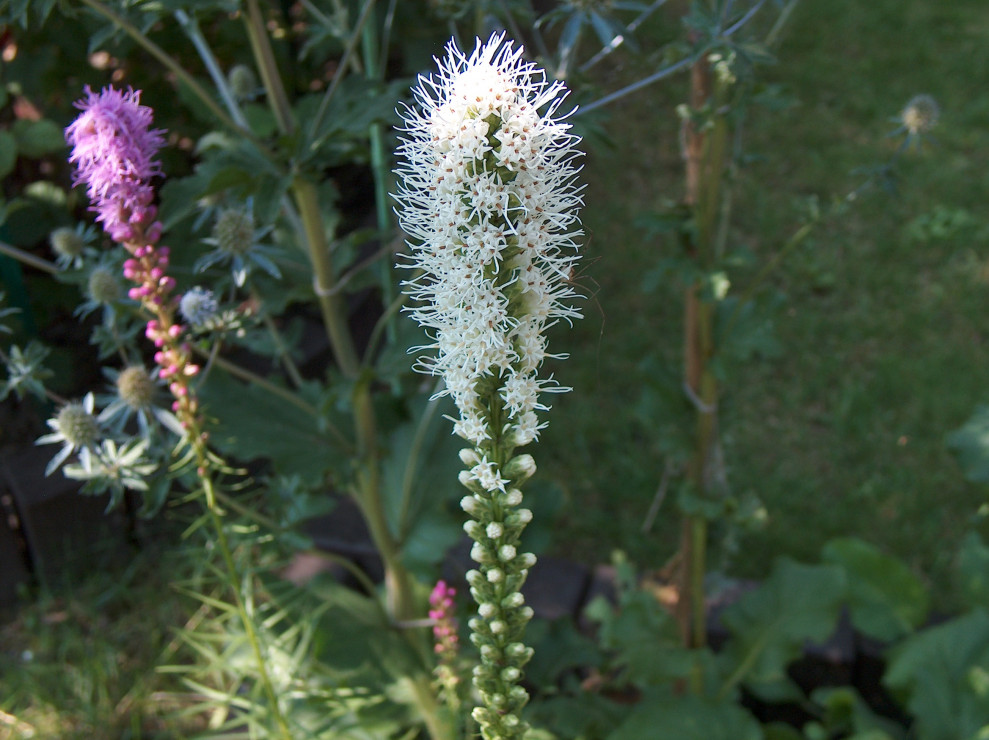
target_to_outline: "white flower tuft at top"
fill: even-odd
[[[562,82],[548,82],[543,71],[522,59],[523,50],[497,34],[467,57],[451,42],[435,76],[420,76],[413,106],[405,107],[400,154],[399,223],[410,239],[411,256],[406,266],[423,272],[403,285],[418,304],[410,313],[428,332],[435,343],[414,349],[435,352],[418,360],[417,369],[442,377],[460,413],[454,432],[476,445],[491,440],[491,411],[481,402],[479,380],[490,379],[498,384],[506,415],[502,432],[511,445],[524,445],[536,439],[541,426],[535,412],[549,408],[539,400],[540,393],[565,391],[551,378],[538,378],[538,370],[548,354],[544,331],[556,321],[581,317],[570,301],[577,296],[569,281],[576,254],[581,196],[573,178],[579,172],[577,138],[557,112],[567,93]]]

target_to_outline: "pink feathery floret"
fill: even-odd
[[[118,241],[132,238],[131,224],[140,224],[153,215],[151,178],[160,173],[160,164],[155,157],[164,143],[163,131],[151,128],[153,113],[151,108],[140,105],[140,92],[129,89],[123,92],[107,86],[98,95],[86,86],[86,97],[75,104],[82,111],[65,132],[67,142],[73,149],[68,161],[76,165],[75,183],[85,183],[97,217],[111,237]]]

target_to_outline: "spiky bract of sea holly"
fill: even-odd
[[[425,328],[433,343],[416,349],[430,351],[417,362],[417,369],[441,377],[458,410],[453,431],[474,445],[460,456],[467,467],[460,480],[473,493],[461,502],[471,518],[464,528],[475,541],[471,555],[480,567],[467,575],[479,614],[469,623],[482,660],[474,672],[474,683],[485,703],[472,713],[487,740],[523,737],[527,726],[519,715],[529,696],[520,684],[522,669],[533,653],[521,640],[532,612],[519,591],[536,557],[519,549],[519,538],[532,513],[521,507],[521,485],[536,469],[530,455],[514,456],[514,450],[535,440],[542,426],[536,412],[549,409],[539,394],[567,390],[538,372],[548,355],[545,330],[557,321],[578,318],[570,276],[576,255],[581,197],[573,178],[578,173],[576,139],[557,112],[566,92],[561,82],[547,82],[544,72],[522,59],[523,51],[497,34],[466,56],[451,42],[435,76],[420,77],[414,104],[403,111],[398,216],[411,250],[406,266],[418,273],[404,285],[417,304],[410,313]]]

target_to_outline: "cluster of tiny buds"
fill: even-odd
[[[169,247],[156,247],[151,243],[131,248],[132,257],[124,261],[123,275],[137,284],[128,291],[128,296],[132,299],[148,303],[155,308],[167,305],[170,293],[175,289],[175,279],[166,273],[169,262]]]
[[[153,319],[148,322],[145,335],[159,348],[154,357],[159,367],[158,374],[161,379],[169,381],[169,390],[176,399],[172,408],[177,412],[183,409],[182,400],[188,396],[188,381],[199,373],[199,366],[191,362],[191,351],[188,345],[177,343],[185,329],[179,324],[170,324],[165,327],[159,319]]]
[[[477,615],[469,620],[470,639],[480,652],[482,663],[474,669],[473,680],[486,705],[474,709],[473,716],[480,724],[484,738],[513,738],[523,736],[526,725],[517,716],[528,699],[528,693],[518,683],[522,678],[522,669],[533,654],[521,641],[526,624],[533,618],[533,611],[525,602],[521,589],[537,558],[533,554],[519,551],[519,537],[533,515],[529,509],[520,508],[524,497],[519,487],[535,473],[535,464],[530,454],[518,455],[501,466],[479,450],[465,448],[459,456],[468,469],[461,472],[460,481],[472,492],[461,500],[461,506],[470,517],[463,527],[473,541],[471,557],[479,566],[466,574],[470,592],[478,606]]]
[[[441,662],[448,662],[454,658],[457,652],[459,640],[455,615],[455,605],[454,598],[456,594],[456,590],[441,579],[434,588],[429,598],[430,608],[428,615],[433,622],[434,649]]]

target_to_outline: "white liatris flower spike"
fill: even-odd
[[[467,577],[480,611],[468,622],[482,661],[473,671],[473,681],[483,704],[471,712],[486,740],[522,739],[528,727],[519,716],[529,697],[519,682],[533,651],[521,642],[532,613],[519,592],[536,557],[520,550],[519,538],[532,513],[515,510],[522,501],[521,486],[536,470],[531,455],[514,455],[514,450],[535,440],[542,426],[537,413],[549,409],[540,395],[567,390],[539,372],[548,353],[545,330],[557,321],[579,318],[569,277],[576,259],[580,189],[576,185],[578,141],[557,111],[566,94],[562,82],[551,82],[502,34],[480,43],[468,57],[451,42],[435,76],[420,77],[414,104],[403,111],[398,216],[412,249],[406,266],[418,272],[404,285],[417,304],[410,312],[432,338],[417,368],[441,377],[458,410],[453,431],[474,446],[460,454],[466,467],[459,479],[473,494],[463,507],[471,519],[464,528],[475,541],[470,554],[479,567]]]
[[[568,133],[569,125],[554,116],[566,93],[562,82],[547,83],[544,72],[522,59],[522,51],[497,34],[467,57],[451,43],[437,77],[421,77],[415,90],[416,106],[404,110],[404,138],[399,148],[401,185],[398,195],[400,225],[411,238],[409,266],[422,274],[404,284],[418,303],[411,315],[431,333],[433,355],[419,360],[420,369],[441,376],[460,413],[454,431],[476,445],[491,439],[491,410],[484,408],[476,385],[482,378],[496,381],[504,404],[504,423],[516,446],[535,440],[541,427],[535,413],[548,407],[539,398],[541,392],[564,390],[551,378],[538,378],[538,371],[547,353],[545,329],[561,318],[568,321],[581,315],[569,302],[576,296],[568,278],[576,258],[577,212],[582,200],[573,180],[578,170],[577,137]]]

